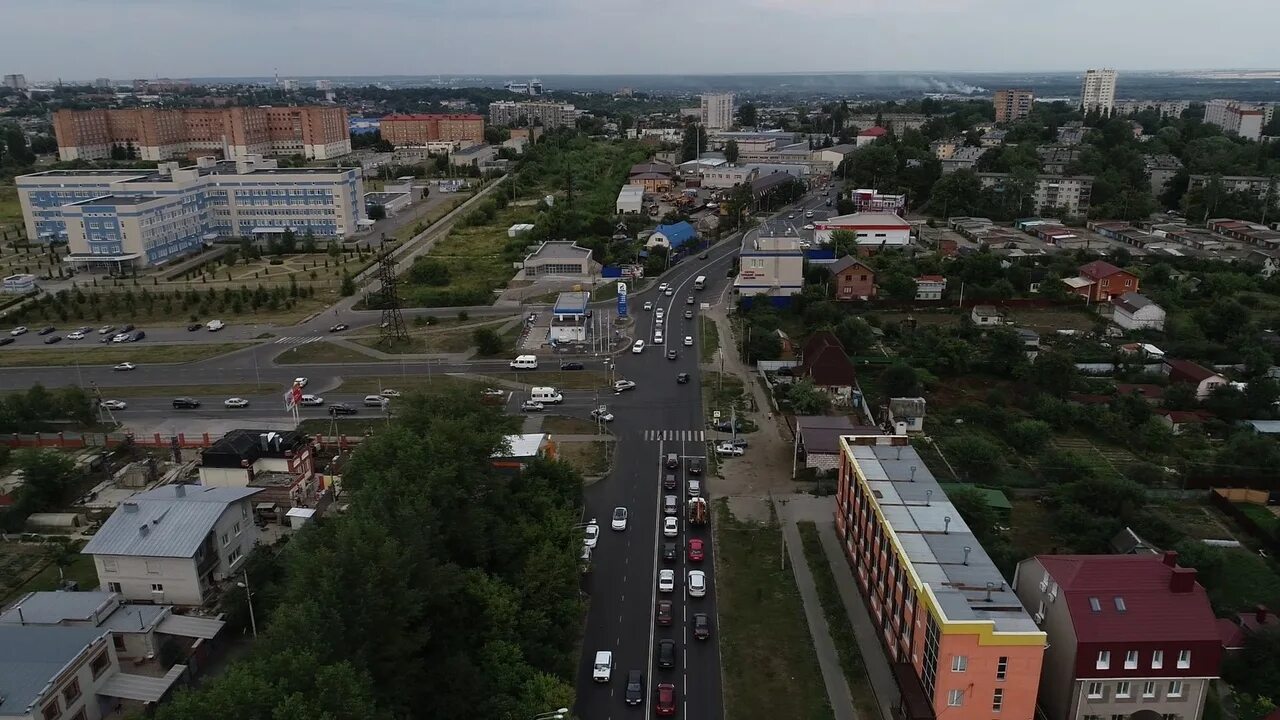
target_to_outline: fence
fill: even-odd
[[[1255,491],[1246,489],[1226,488],[1213,488],[1210,494],[1210,502],[1244,529],[1273,555],[1280,555],[1280,540],[1275,533],[1274,528],[1266,528],[1259,524],[1255,518],[1241,509],[1240,505],[1230,500],[1228,496],[1247,497],[1255,497],[1252,493],[1261,493],[1266,496],[1267,491]],[[1254,504],[1247,500],[1242,500],[1247,504]]]

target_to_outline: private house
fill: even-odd
[[[981,327],[990,327],[999,326],[1004,324],[1004,314],[992,305],[977,305],[972,308],[970,318],[971,322],[975,325]]]
[[[669,192],[673,185],[674,167],[668,163],[655,161],[636,164],[630,169],[627,185],[641,185],[647,193],[662,193]]]
[[[1162,331],[1164,327],[1166,312],[1158,305],[1146,297],[1136,292],[1127,292],[1120,296],[1111,299],[1112,309],[1112,321],[1117,325],[1128,330],[1138,330],[1147,329]]]
[[[1123,555],[1158,555],[1160,551],[1130,528],[1126,526],[1108,541],[1108,546],[1112,553]]]
[[[846,415],[835,416],[794,416],[795,426],[793,452],[793,479],[801,467],[822,472],[834,471],[838,468],[840,456],[840,437],[844,435],[874,435],[883,434],[879,428],[867,426],[855,426]]]
[[[923,423],[926,413],[926,400],[921,397],[909,398],[901,397],[899,398],[891,398],[888,405],[888,412],[887,421],[894,430],[895,434],[901,434],[913,432],[923,432]]]
[[[1189,428],[1197,427],[1214,418],[1214,414],[1208,411],[1202,410],[1187,411],[1179,410],[1171,410],[1163,408],[1156,408],[1153,413],[1177,435]]]
[[[138,494],[120,505],[80,552],[92,556],[101,587],[133,601],[196,606],[211,601],[222,583],[239,571],[258,537],[258,529],[253,520],[252,501],[264,489],[248,487],[212,487],[172,484]]]
[[[810,379],[817,388],[829,394],[836,405],[851,406],[853,399],[853,392],[856,385],[856,375],[854,367],[838,338],[829,331],[818,331],[809,337],[803,345],[801,363],[796,369],[796,377]]]
[[[1062,279],[1070,292],[1086,298],[1092,302],[1100,302],[1132,292],[1136,293],[1139,289],[1139,279],[1131,273],[1104,261],[1098,260],[1083,265],[1079,268],[1077,277]]]
[[[1191,384],[1195,386],[1195,395],[1198,400],[1203,400],[1209,397],[1213,390],[1217,387],[1227,383],[1226,378],[1215,372],[1190,361],[1165,358],[1163,366],[1163,370],[1172,382]]]
[[[874,126],[859,132],[855,140],[856,146],[860,148],[871,144],[887,135],[888,131],[885,127]]]
[[[668,225],[659,225],[650,236],[646,243],[646,248],[663,247],[669,250],[678,249],[696,239],[696,230],[687,220]]]
[[[876,294],[875,273],[867,264],[856,258],[846,255],[827,267],[833,278],[833,298],[838,301],[868,300],[874,298]]]
[[[1196,570],[1177,566],[1177,553],[1167,552],[1161,555],[1040,555],[1020,562],[1013,583],[1019,598],[1048,637],[1040,683],[1039,703],[1048,720],[1085,720],[1117,717],[1138,720],[1200,720],[1210,683],[1218,677],[1222,653],[1218,629],[1206,592],[1196,580]]]
[[[915,278],[916,286],[916,292],[915,299],[918,301],[940,301],[946,288],[947,282],[946,277],[939,275],[924,275],[919,277]]]
[[[284,508],[315,506],[324,490],[320,477],[315,471],[314,450],[309,436],[293,431],[277,432],[273,431],[238,429],[229,432],[202,452],[199,471],[200,484],[205,487],[261,488],[262,492],[255,499],[255,503],[272,503]]]

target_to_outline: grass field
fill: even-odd
[[[542,423],[542,431],[550,434],[577,435],[597,434],[597,426],[595,422],[587,419],[549,414],[544,419]]]
[[[606,444],[602,442],[588,442],[584,443],[575,442],[571,443],[561,443],[557,445],[557,458],[569,463],[580,473],[585,476],[591,476],[602,475],[608,471],[608,463],[606,453]]]
[[[834,643],[839,654],[841,667],[848,683],[855,706],[861,718],[875,718],[880,712],[866,669],[849,616],[845,609],[825,552],[821,543],[816,524],[812,522],[799,522],[798,527],[802,540],[804,554],[812,575]]]
[[[723,665],[725,717],[737,720],[774,720],[783,717],[793,720],[827,720],[833,717],[792,570],[780,568],[778,558],[782,532],[775,522],[764,524],[736,521],[722,500],[716,508],[716,538],[721,650]]]
[[[0,184],[0,229],[7,229],[10,225],[14,226],[23,224],[23,218],[15,186],[8,183]]]
[[[242,305],[238,313],[233,305],[191,305],[184,309],[181,301],[172,299],[175,290],[185,293],[189,288],[205,299],[211,287],[197,283],[189,285],[176,283],[167,288],[162,284],[159,288],[143,285],[108,290],[85,288],[86,297],[95,292],[99,301],[96,305],[88,302],[81,304],[69,302],[60,306],[66,317],[48,304],[31,305],[12,315],[12,322],[32,325],[45,322],[57,325],[91,325],[132,323],[143,327],[154,326],[184,326],[193,320],[203,322],[216,318],[231,324],[290,324],[321,311],[339,299],[336,290],[331,293],[318,291],[313,298],[292,298],[292,307],[279,306],[273,310],[264,305],[257,310]],[[152,295],[161,290],[165,293],[149,304],[140,301],[128,306],[123,298],[128,291],[140,298],[143,289]],[[256,287],[255,283],[246,283],[251,288]],[[106,301],[110,294],[112,302]]]
[[[700,358],[701,362],[710,362],[715,359],[720,346],[719,343],[719,336],[716,323],[704,317],[700,317]]]
[[[62,578],[77,581],[80,591],[94,590],[99,583],[93,559],[89,556],[77,554],[72,557],[69,566],[61,568],[62,574],[59,574],[59,568],[56,563],[51,563],[28,581],[13,591],[13,597],[18,597],[28,592],[53,591],[60,589]]]
[[[433,207],[413,222],[399,228],[392,236],[398,241],[407,241],[422,230],[417,230],[420,224],[425,226],[423,230],[435,223],[471,197],[468,193],[447,199],[438,205]]]
[[[0,350],[0,367],[18,367],[87,365],[113,365],[120,362],[147,363],[181,363],[204,359],[242,349],[255,344],[248,342],[234,343],[149,345],[130,343],[125,345],[77,350],[10,348]]]
[[[388,353],[399,354],[456,353],[465,352],[475,347],[475,332],[478,328],[487,327],[497,331],[510,318],[503,318],[487,322],[473,322],[464,327],[443,327],[438,323],[432,326],[416,327],[409,330],[409,340],[388,346],[377,336],[364,336],[350,338],[353,342]],[[503,347],[497,354],[506,354],[513,350],[522,328],[517,325],[499,334],[503,341]]]
[[[290,365],[353,362],[376,362],[377,359],[360,351],[325,341],[320,341],[299,346],[295,346],[273,359],[276,365]]]
[[[493,222],[483,225],[452,228],[446,236],[437,240],[426,258],[443,266],[448,272],[449,280],[447,284],[432,286],[412,283],[412,270],[406,274],[405,297],[408,304],[424,307],[491,303],[494,297],[493,290],[504,288],[514,272],[510,261],[504,256],[509,240],[507,230],[512,224],[532,221],[534,214],[532,208],[513,208],[500,211]]]
[[[362,418],[344,418],[334,421],[328,418],[317,418],[304,420],[299,423],[297,431],[308,435],[329,436],[331,432],[335,432],[339,435],[354,436],[362,436],[375,433],[387,427],[388,423],[387,418],[370,416]]]
[[[1246,516],[1255,522],[1263,532],[1268,534],[1269,538],[1275,538],[1280,527],[1280,519],[1267,507],[1249,503],[1235,503],[1236,507]]]

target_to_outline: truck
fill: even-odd
[[[708,510],[706,498],[696,497],[688,500],[688,510],[687,519],[690,524],[695,526],[706,525],[708,521]]]

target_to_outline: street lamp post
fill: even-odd
[[[568,708],[560,708],[556,710],[547,712],[535,716],[530,720],[562,720],[568,712]]]
[[[258,635],[252,600],[252,594],[249,587],[247,573],[247,569],[242,571],[243,580],[236,583],[239,587],[245,588],[246,594],[246,598],[248,607],[252,633],[254,638],[257,639]]]

